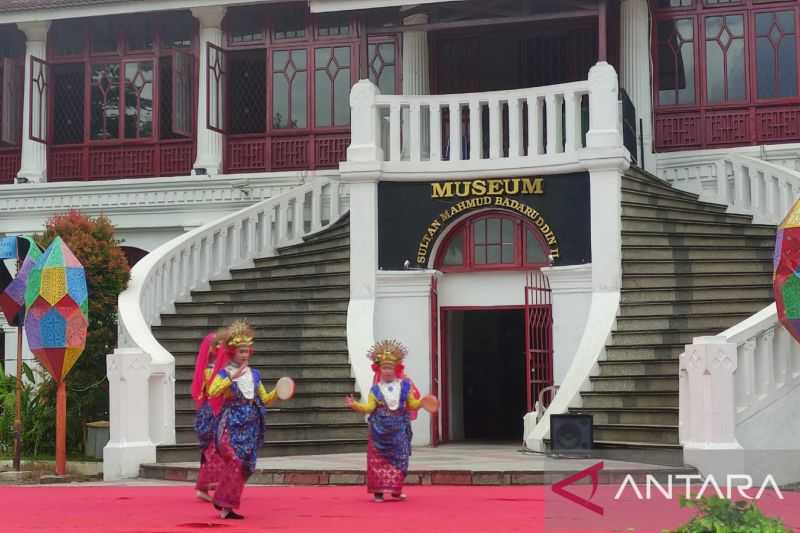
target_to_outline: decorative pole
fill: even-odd
[[[21,471],[22,428],[21,408],[22,374],[22,344],[23,340],[22,333],[22,325],[18,325],[17,330],[16,376],[15,416],[14,431],[15,433],[13,467],[17,472]],[[19,260],[18,262],[18,271],[19,269]]]

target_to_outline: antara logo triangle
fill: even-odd
[[[553,492],[599,515],[604,515],[604,509],[600,506],[590,501],[594,496],[598,488],[599,482],[599,472],[604,468],[604,463],[600,462],[592,466],[576,473],[552,485]],[[584,498],[566,490],[565,488],[586,477],[591,477],[592,485],[592,491],[588,499]]]

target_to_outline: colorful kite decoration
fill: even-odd
[[[31,269],[25,293],[26,317],[25,328],[30,349],[57,382],[63,381],[85,348],[88,326],[88,293],[84,268],[60,237],[56,238]]]
[[[15,278],[11,281],[10,276],[2,276],[7,282],[0,286],[1,291],[0,296],[0,305],[8,323],[13,326],[23,325],[25,310],[25,291],[29,275],[39,257],[43,254],[37,244],[29,237],[11,237],[15,240],[13,253],[20,259],[24,259]],[[7,272],[3,263],[0,274]]]
[[[773,290],[780,322],[795,339],[800,343],[800,200],[794,205],[778,228],[774,256]]]

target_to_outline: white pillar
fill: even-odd
[[[403,33],[402,49],[403,95],[430,95],[429,51],[427,31],[408,31]],[[421,156],[424,161],[429,155],[429,135],[428,128],[430,115],[428,110],[422,110],[419,117],[423,128],[420,137],[422,145]],[[407,126],[403,128],[403,158],[409,157],[410,132],[409,128],[410,118],[408,109],[403,109],[402,116],[402,123]],[[427,24],[429,16],[423,12],[403,18],[403,25]]]
[[[219,133],[208,129],[207,118],[208,107],[207,102],[208,94],[207,81],[208,55],[207,42],[222,48],[223,42],[223,32],[221,26],[222,20],[225,14],[226,8],[215,6],[192,8],[192,15],[199,20],[200,65],[197,122],[197,159],[194,164],[194,174],[198,174],[197,169],[204,169],[205,174],[211,176],[218,175],[222,171],[223,149],[223,135]]]
[[[107,376],[111,392],[109,400],[110,422],[110,440],[103,450],[103,472],[105,482],[127,478],[138,477],[140,464],[153,463],[156,459],[156,447],[150,436],[150,421],[152,400],[148,381],[151,373],[150,356],[137,348],[117,348],[114,353],[107,356]]]
[[[653,155],[653,136],[652,109],[650,37],[649,30],[650,26],[648,0],[621,0],[621,46],[620,85],[625,89],[636,108],[637,122],[637,147],[639,142],[638,135],[642,135],[644,147],[644,161],[638,164],[651,172],[655,172],[655,163]],[[642,122],[640,133],[639,118]]]
[[[21,154],[21,167],[17,175],[31,182],[46,182],[47,156],[47,145],[30,139],[30,123],[31,115],[36,122],[41,119],[43,124],[48,122],[46,116],[47,110],[46,105],[39,109],[31,109],[31,56],[46,60],[46,49],[47,34],[50,24],[49,21],[18,23],[18,27],[26,36],[25,72],[23,100],[23,124]],[[53,87],[48,86],[48,91]]]
[[[403,35],[402,62],[403,74],[403,95],[425,95],[430,94],[429,52],[427,31],[405,31]],[[403,25],[427,24],[428,20],[428,14],[421,13],[409,16],[403,19]]]

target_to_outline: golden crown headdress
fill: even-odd
[[[228,338],[226,344],[231,347],[248,346],[252,346],[254,339],[254,333],[252,328],[248,322],[244,320],[238,320],[231,324],[228,329]]]
[[[379,365],[386,363],[391,363],[396,364],[401,362],[406,356],[408,352],[407,348],[397,340],[391,339],[387,339],[376,343],[369,350],[367,356],[375,363]]]

